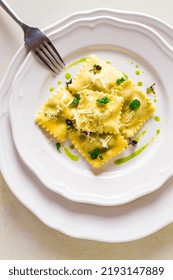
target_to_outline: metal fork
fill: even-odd
[[[24,40],[26,45],[28,49],[28,51],[32,50],[41,61],[55,74],[57,74],[64,68],[65,64],[62,58],[54,46],[49,39],[40,29],[33,27],[31,27],[23,23],[22,21],[8,4],[5,0],[0,0],[0,6],[20,25],[24,32]]]

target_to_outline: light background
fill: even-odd
[[[59,260],[74,259],[115,259],[149,259],[173,259],[173,224],[167,226],[154,234],[142,239],[136,241],[123,243],[107,243],[76,239],[70,237],[49,228],[41,222],[27,209],[16,199],[6,185],[0,174],[0,259],[55,259]],[[37,26],[43,28],[74,12],[87,10],[97,8],[111,8],[119,10],[134,11],[145,13],[159,18],[172,25],[173,25],[173,18],[172,14],[173,8],[173,0],[163,0],[125,0],[121,1],[113,0],[61,0],[8,0],[8,2],[27,25]],[[23,33],[19,26],[0,8],[0,80],[1,80],[11,60],[16,52],[23,44]]]

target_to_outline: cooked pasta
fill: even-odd
[[[58,89],[56,93],[49,98],[37,114],[35,119],[37,124],[56,138],[59,142],[63,142],[68,136],[75,147],[94,168],[98,168],[109,160],[123,151],[128,145],[128,138],[134,137],[143,124],[148,120],[153,113],[155,109],[152,103],[144,93],[130,80],[126,80],[121,72],[113,68],[113,66],[92,55],[86,59],[78,73],[69,84]]]

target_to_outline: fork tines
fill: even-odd
[[[58,52],[54,46],[48,38],[42,42],[39,46],[35,48],[35,53],[39,58],[54,74],[58,74],[65,66],[65,64]]]

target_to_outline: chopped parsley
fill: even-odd
[[[125,79],[127,78],[122,77],[119,79],[117,79],[116,83],[119,85],[127,80]]]
[[[139,108],[141,103],[140,102],[138,99],[135,99],[131,101],[129,105],[129,109],[135,110]]]
[[[95,159],[98,158],[99,155],[99,159],[101,155],[100,154],[101,151],[100,148],[95,148],[94,150],[90,151],[88,151],[89,156],[90,154],[91,159]]]
[[[75,96],[75,97],[70,104],[72,106],[78,105],[78,104],[80,100],[80,94],[77,93]]]
[[[100,99],[95,100],[99,103],[104,105],[105,104],[109,103],[111,100],[107,97],[105,96]]]
[[[60,151],[61,145],[60,143],[56,143],[56,147],[59,152],[62,152]]]

